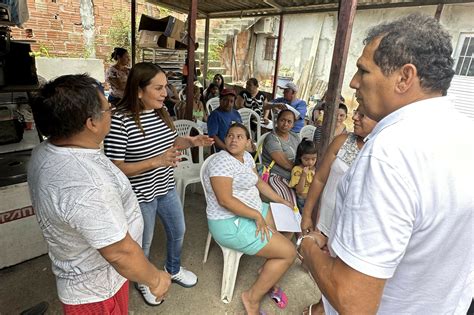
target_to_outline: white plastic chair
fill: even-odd
[[[200,182],[200,178],[199,173],[201,166],[204,160],[203,153],[203,148],[199,147],[198,163],[193,163],[191,149],[189,148],[181,151],[181,160],[175,170],[174,175],[176,183],[177,190],[180,196],[181,203],[184,206],[185,195],[186,191],[186,187],[190,184],[192,184]],[[191,121],[187,120],[175,120],[174,124],[176,128],[178,136],[189,136],[193,128],[201,135],[204,134],[197,124]]]
[[[248,108],[242,108],[238,110],[238,111],[242,119],[243,124],[246,126],[250,133],[252,133],[251,127],[251,123],[252,119],[257,122],[257,128],[256,139],[257,143],[261,136],[261,119],[259,115],[254,111]]]
[[[263,163],[262,156],[263,146],[264,141],[266,137],[271,133],[269,132],[264,134],[263,134],[257,142],[256,144],[258,157],[258,163]],[[262,147],[260,150],[261,145]]]
[[[220,247],[222,251],[223,255],[223,270],[221,290],[221,301],[227,304],[231,302],[233,295],[234,288],[239,265],[240,259],[243,253],[223,246],[216,242]],[[207,203],[207,193],[206,188],[204,184],[204,177],[208,165],[214,157],[216,155],[212,155],[206,159],[202,165],[200,173],[200,178],[204,193]],[[209,251],[212,236],[210,232],[208,232],[204,256],[203,263],[206,263]]]
[[[210,99],[206,102],[206,110],[208,115],[210,115],[211,112],[220,106],[220,101],[219,97],[215,97]]]
[[[300,141],[306,138],[312,141],[313,139],[316,128],[315,126],[311,125],[305,125],[300,131],[299,135],[300,139]]]
[[[183,101],[187,100],[186,99],[186,88],[184,85],[183,88],[179,91],[178,95],[180,100]]]

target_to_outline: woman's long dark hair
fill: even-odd
[[[123,97],[116,107],[118,107],[118,111],[123,112],[132,116],[139,129],[144,133],[144,131],[141,125],[140,114],[145,108],[143,103],[138,97],[139,89],[143,90],[149,85],[151,80],[158,74],[161,73],[165,74],[164,70],[159,66],[150,62],[142,62],[134,65],[129,73]],[[164,105],[161,109],[155,109],[155,113],[160,117],[171,130],[176,130],[169,113]]]
[[[127,51],[125,48],[123,48],[119,47],[115,47],[114,50],[111,55],[111,60],[119,61],[117,60],[128,52]]]
[[[217,74],[213,76],[215,77],[213,78],[219,77],[221,80],[221,84],[217,87],[219,88],[219,92],[221,92],[224,88],[225,87],[224,80],[223,76],[221,74]]]

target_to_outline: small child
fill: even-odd
[[[291,179],[289,185],[290,188],[295,188],[297,197],[297,205],[301,213],[302,209],[303,210],[308,191],[313,179],[315,172],[315,167],[317,159],[317,148],[315,143],[305,138],[302,140],[297,149],[295,161],[295,165],[292,170],[291,175]]]

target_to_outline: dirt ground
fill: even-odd
[[[187,192],[185,206],[185,213],[187,230],[183,248],[182,265],[196,273],[200,280],[195,287],[187,289],[173,283],[166,300],[161,306],[151,307],[145,304],[137,290],[131,284],[130,289],[130,295],[129,314],[244,314],[244,309],[240,297],[241,293],[255,281],[258,269],[264,260],[254,256],[242,256],[239,267],[233,298],[230,304],[221,303],[220,296],[223,261],[222,252],[216,243],[212,242],[207,263],[202,263],[206,238],[208,232],[205,211],[205,202],[200,185],[193,194],[189,185]],[[43,301],[47,301],[50,305],[47,314],[60,314],[62,309],[57,296],[54,276],[51,271],[51,264],[48,256],[44,255],[26,262],[0,270],[0,314],[18,314],[23,310]],[[295,262],[291,268],[281,281],[280,284],[288,296],[289,302],[286,310],[280,310],[270,298],[266,297],[262,302],[262,309],[269,314],[301,314],[306,306],[319,300],[320,293],[317,287],[298,262]],[[165,248],[165,236],[161,224],[157,224],[151,254],[151,261],[160,268],[164,266]]]

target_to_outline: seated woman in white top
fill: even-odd
[[[273,201],[291,206],[291,204],[274,192],[268,184],[261,180],[257,174],[253,158],[245,149],[250,143],[250,135],[246,127],[239,123],[235,123],[229,129],[225,138],[226,149],[214,155],[205,172],[204,179],[204,184],[207,194],[207,213],[209,229],[215,240],[223,246],[251,255],[255,255],[267,258],[256,281],[250,289],[242,293],[242,300],[248,314],[259,314],[260,302],[266,293],[282,292],[280,288],[274,288],[277,282],[290,267],[296,257],[295,246],[275,229],[273,218],[268,204],[262,203],[259,193]],[[280,307],[286,306],[286,303],[280,304],[276,301]]]

